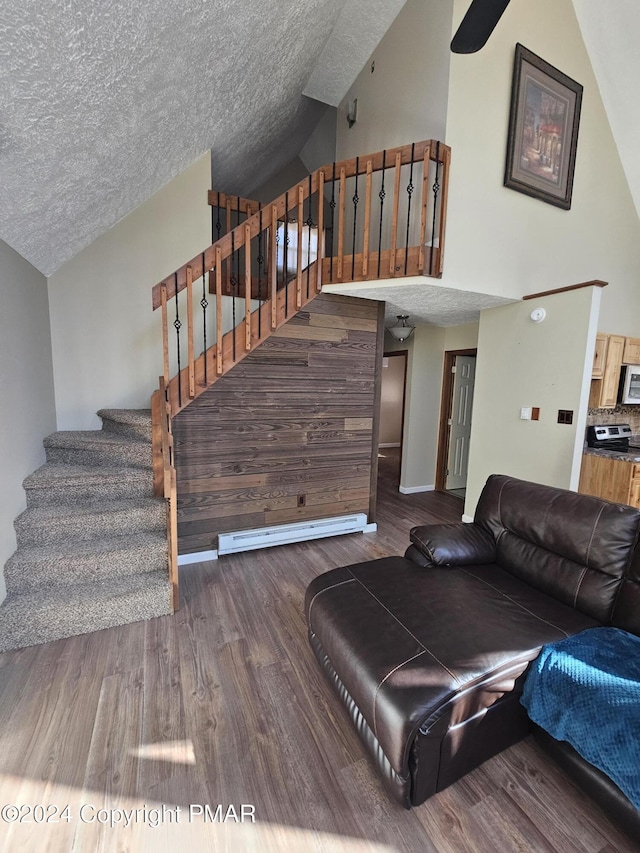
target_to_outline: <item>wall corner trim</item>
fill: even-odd
[[[179,555],[178,556],[178,566],[183,566],[218,559],[218,550],[209,550]]]

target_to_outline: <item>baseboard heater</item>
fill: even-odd
[[[222,555],[273,546],[356,532],[372,532],[376,530],[376,524],[367,524],[367,516],[362,513],[356,514],[254,529],[219,534],[218,554]]]

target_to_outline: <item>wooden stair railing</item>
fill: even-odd
[[[171,419],[316,296],[325,285],[423,275],[440,278],[443,264],[450,158],[450,148],[440,142],[428,140],[324,166],[268,205],[214,191],[209,192],[209,203],[218,210],[217,220],[212,217],[212,244],[152,289],[152,310],[162,309],[163,371],[160,388],[152,400],[154,484],[158,492],[168,500],[169,518],[170,570],[177,608],[177,529]],[[224,297],[229,297],[231,316],[223,320]],[[209,320],[210,295],[214,297],[215,321]],[[175,332],[175,345],[170,347],[170,324]],[[181,334],[186,325],[186,345]],[[230,227],[235,212],[236,227]],[[170,566],[175,551],[176,566]],[[202,312],[196,320],[197,304]]]

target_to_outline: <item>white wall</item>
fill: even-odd
[[[408,0],[338,108],[336,159],[340,160],[430,138],[444,139],[446,117],[452,6],[451,0]],[[346,121],[347,104],[356,97],[358,102],[358,120],[350,129]],[[375,62],[375,71],[371,73],[371,62]]]
[[[400,491],[407,492],[434,488],[437,450],[439,406],[442,381],[442,367],[445,333],[445,328],[425,325],[417,325],[411,339],[407,377],[407,389],[400,484]]]
[[[444,353],[449,350],[470,349],[477,347],[478,337],[478,324],[471,323],[450,327],[441,327],[419,324],[409,340],[396,346],[389,345],[389,335],[385,339],[385,350],[404,348],[408,350],[408,357],[402,463],[400,485],[402,491],[409,492],[435,488],[435,479]]]
[[[44,462],[42,439],[56,429],[50,332],[46,278],[5,243],[0,240],[0,292],[2,303],[0,314],[0,382],[4,403],[0,411],[0,451],[2,478],[0,489],[0,568],[17,548],[13,521],[26,506],[24,490],[21,485],[24,478]],[[4,579],[0,574],[0,600],[5,597]]]
[[[449,351],[477,348],[479,329],[479,323],[469,323],[445,328],[445,335],[444,350]]]
[[[469,6],[468,0],[441,3],[439,10],[409,0],[374,54],[375,74],[366,67],[342,104],[338,117],[337,158],[346,157],[424,138],[441,136],[442,119],[446,118],[445,142],[452,147],[452,159],[443,286],[516,298],[597,278],[610,283],[603,291],[598,326],[603,331],[640,337],[640,223],[628,188],[571,0],[541,0],[537,4],[511,3],[484,49],[473,55],[448,54],[448,42]],[[517,41],[584,85],[572,207],[568,212],[503,187],[514,50]],[[402,485],[433,484],[437,420],[433,408],[435,355],[417,330],[414,344],[420,353],[409,361],[410,396],[405,417],[405,445],[413,450],[403,456]],[[540,476],[549,477],[549,458],[567,457],[568,433],[552,430],[547,437],[555,446],[539,444],[529,461],[530,473],[537,473],[537,457],[543,455]],[[474,506],[487,461],[473,456],[489,448],[488,437],[471,445],[470,473],[478,478],[469,495],[469,505]],[[581,353],[589,367],[593,353],[584,347],[584,333],[570,323],[562,330],[570,350]],[[431,36],[446,45],[446,57],[422,48],[434,12]],[[347,100],[358,97],[358,122],[349,130],[344,116]],[[437,92],[448,77],[448,92],[445,107],[432,103],[432,80]],[[494,467],[502,468],[502,446],[494,443],[490,458]],[[453,18],[447,35],[441,33],[442,19],[453,7]],[[576,474],[565,469],[555,478],[568,485]],[[571,399],[578,399],[582,391],[577,370]],[[496,400],[506,399],[515,389],[511,386],[495,393]],[[491,412],[487,412],[487,435],[495,433]],[[492,343],[486,335],[478,344],[479,358],[484,345]],[[504,449],[504,465],[511,465],[511,455]],[[504,361],[516,356],[505,350]],[[511,339],[507,328],[503,346]]]
[[[208,152],[179,176],[67,263],[48,280],[58,429],[92,429],[101,426],[95,411],[104,407],[148,407],[162,369],[162,343],[159,310],[152,313],[151,292],[153,285],[201,251],[211,242],[210,210],[206,194],[211,185],[211,158]]]
[[[407,357],[403,355],[397,356],[385,356],[383,363],[381,386],[379,441],[380,446],[400,446],[402,439],[404,388],[406,361]]]
[[[540,0],[534,4],[511,2],[486,46],[476,54],[451,56],[446,142],[453,148],[447,238],[443,284],[482,292],[518,296],[595,279],[611,282],[603,294],[600,325],[602,330],[640,336],[640,226],[574,12],[572,0]],[[568,212],[503,186],[514,49],[518,41],[584,86],[572,206]],[[467,0],[454,0],[454,30],[469,5]]]
[[[490,474],[499,473],[558,487],[577,489],[584,436],[592,359],[601,289],[589,287],[530,301],[525,301],[482,311],[480,322],[465,515],[472,518],[483,485]],[[519,419],[521,407],[540,407],[539,421]],[[573,425],[558,424],[558,409],[574,410]],[[530,315],[532,308],[543,307],[548,315],[542,323],[531,322]]]
[[[601,330],[640,337],[640,226],[571,0],[539,0],[537,4],[511,3],[482,51],[468,55],[450,54],[448,43],[469,5],[469,0],[425,3],[409,0],[372,56],[376,71],[371,75],[369,62],[339,108],[337,128],[337,160],[430,137],[442,139],[453,148],[443,285],[466,290],[515,297],[595,279],[610,282],[602,297],[600,325]],[[572,206],[566,211],[503,187],[514,50],[518,41],[584,86]],[[358,97],[358,121],[350,130],[346,124],[346,104]]]

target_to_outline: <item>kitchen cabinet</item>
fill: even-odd
[[[604,499],[633,506],[640,509],[640,464],[597,454],[584,454],[582,464],[578,492],[585,494],[594,495]]]
[[[615,335],[604,335],[598,334],[596,344],[596,355],[594,359],[594,366],[596,358],[600,359],[597,370],[602,372],[601,378],[597,377],[592,379],[589,406],[593,408],[614,408],[617,404],[617,398],[621,367],[623,363],[623,355],[627,338],[623,336]],[[598,356],[598,338],[606,338],[606,345],[601,339],[600,344],[600,352]],[[603,347],[605,355],[603,360],[602,353]]]
[[[640,338],[626,338],[623,353],[623,364],[640,364]]]
[[[608,335],[599,332],[596,337],[592,375],[592,379],[603,379],[604,375],[604,369],[606,361],[606,356],[608,341]]]

